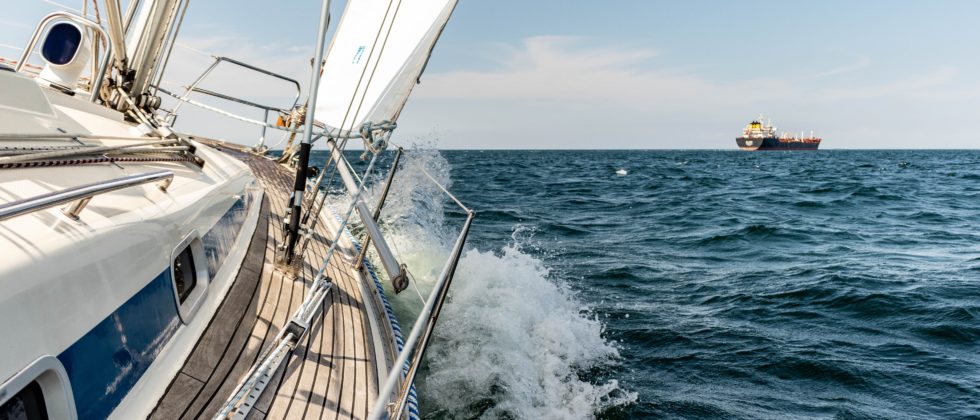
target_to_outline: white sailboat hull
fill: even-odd
[[[0,169],[0,204],[82,185],[161,169],[172,171],[175,177],[165,192],[153,184],[144,184],[95,196],[74,221],[55,207],[0,221],[0,337],[0,388],[18,381],[36,361],[43,360],[56,379],[41,384],[52,414],[62,404],[81,418],[145,418],[194,345],[236,274],[256,221],[262,192],[248,168],[236,159],[200,144],[194,144],[205,163],[203,168],[189,162],[149,162]],[[51,115],[41,117],[16,109],[17,98],[0,97],[0,121],[11,121],[2,128],[26,132],[110,133],[121,136],[138,136],[119,114],[103,111],[87,113],[88,102],[38,88],[50,104]],[[193,308],[183,307],[175,291],[172,269],[178,246],[194,242],[201,252],[195,263],[200,271]],[[8,148],[71,143],[67,140],[0,141],[0,146]],[[60,402],[50,395],[65,395]]]

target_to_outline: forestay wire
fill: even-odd
[[[350,133],[353,132],[357,114],[360,112],[360,107],[363,102],[372,80],[378,65],[384,52],[384,48],[387,43],[389,35],[399,8],[400,8],[401,0],[399,2],[392,17],[392,24],[386,33],[372,70],[371,74],[367,80],[367,84],[361,96],[357,110],[353,116],[349,115],[356,99],[362,83],[367,72],[367,64],[363,68],[344,114],[344,117],[338,130],[338,134],[342,132],[346,126],[348,117],[351,117],[351,125],[346,132]],[[392,0],[389,0],[384,17],[381,22],[371,47],[371,51],[369,54],[369,59],[366,63],[370,63],[370,57],[374,56],[374,51],[377,46],[379,40],[392,5]],[[347,143],[348,137],[343,137],[337,148],[339,152],[340,158],[334,165],[331,172],[330,181],[332,182],[337,169],[337,164],[344,159],[344,153]],[[323,166],[324,170],[319,175],[314,183],[313,191],[318,191],[322,181],[325,170],[332,160],[332,153],[326,158]],[[311,202],[305,217],[307,219],[312,211],[315,203]],[[317,210],[316,215],[322,210],[324,198]],[[393,126],[385,131],[389,137]],[[367,128],[367,134],[371,133],[373,127]],[[363,139],[365,132],[363,128],[361,132]],[[365,138],[366,144],[369,140]],[[354,170],[349,172],[356,173]],[[316,103],[310,106],[316,106]]]

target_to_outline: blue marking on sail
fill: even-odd
[[[358,47],[355,53],[354,57],[352,61],[352,64],[358,64],[361,60],[366,47],[362,45]]]

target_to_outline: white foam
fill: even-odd
[[[497,253],[469,250],[461,262],[451,302],[445,309],[436,334],[437,340],[428,354],[429,372],[422,384],[422,392],[446,411],[468,417],[481,400],[493,400],[493,406],[482,415],[493,419],[508,415],[515,418],[587,418],[610,405],[626,403],[635,399],[635,394],[619,392],[617,381],[595,384],[579,379],[578,373],[587,369],[613,363],[619,357],[616,348],[602,338],[602,325],[562,286],[549,280],[549,272],[540,260],[522,252],[514,243]]]
[[[602,338],[603,326],[560,280],[554,280],[543,262],[522,250],[516,227],[511,243],[496,251],[476,250],[469,246],[461,260],[448,302],[444,308],[427,356],[428,368],[418,382],[426,412],[441,411],[456,417],[577,418],[587,418],[607,407],[635,402],[636,394],[622,391],[614,379],[600,384],[579,379],[579,372],[615,363],[619,356],[616,347]],[[412,150],[406,154],[395,185],[383,212],[386,234],[399,257],[409,268],[420,291],[409,290],[391,298],[404,330],[408,330],[422,305],[418,293],[427,297],[460,226],[444,226],[441,192],[424,177],[419,168],[424,167],[437,179],[449,185],[449,163],[436,151]]]

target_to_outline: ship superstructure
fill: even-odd
[[[821,138],[814,136],[812,131],[808,137],[801,133],[799,137],[786,133],[777,134],[777,129],[770,120],[764,124],[765,118],[761,116],[757,119],[753,120],[744,128],[741,136],[736,138],[737,145],[742,150],[752,151],[759,150],[817,150],[822,140]]]

